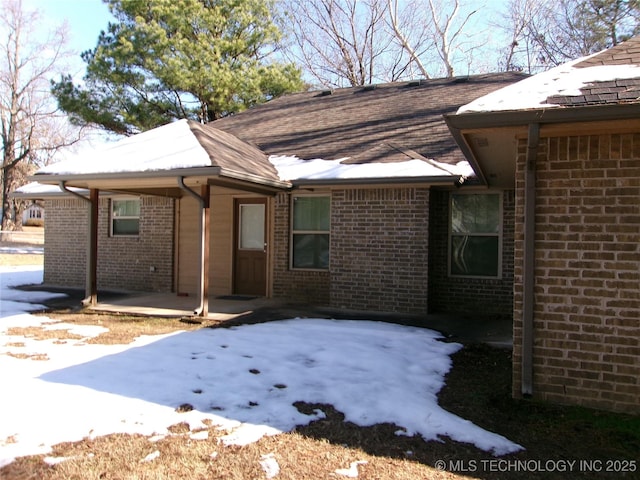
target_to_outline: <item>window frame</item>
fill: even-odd
[[[139,237],[140,233],[140,227],[141,209],[142,203],[140,197],[132,196],[121,196],[123,197],[110,198],[109,207],[109,237],[117,237],[132,238]],[[137,217],[132,215],[115,217],[114,213],[114,209],[116,202],[123,202],[126,201],[137,201],[139,206]],[[117,220],[131,220],[133,219],[137,220],[138,224],[137,233],[116,233],[114,230],[114,222]]]
[[[487,190],[482,191],[474,190],[472,191],[453,191],[449,193],[447,252],[447,262],[448,276],[454,278],[467,278],[478,279],[501,280],[503,276],[502,268],[503,266],[503,234],[504,222],[503,191]],[[469,233],[465,236],[472,237],[488,237],[497,238],[498,243],[497,247],[497,271],[496,275],[480,275],[452,273],[452,255],[453,237],[463,235],[453,232],[453,198],[458,195],[482,195],[487,196],[494,195],[498,197],[498,232],[479,232]]]
[[[326,272],[330,270],[331,256],[331,250],[330,246],[331,242],[331,194],[327,192],[328,193],[306,194],[292,194],[291,197],[290,219],[289,252],[289,266],[290,270],[301,271],[309,271]],[[329,260],[326,267],[321,268],[305,267],[298,267],[294,266],[294,235],[329,235],[329,249],[328,247]],[[294,226],[295,210],[295,203],[297,198],[311,198],[309,197],[324,198],[328,198],[329,206],[328,230],[295,230]]]

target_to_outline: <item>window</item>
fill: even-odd
[[[305,269],[328,269],[329,265],[330,209],[330,196],[294,196],[292,212],[292,268]]]
[[[240,250],[265,250],[265,204],[240,204],[239,209],[239,238],[238,245]]]
[[[460,194],[456,193],[451,195],[450,248],[450,274],[456,276],[500,277],[501,260],[501,194]]]
[[[33,205],[31,206],[30,206],[28,210],[27,215],[29,219],[41,219],[42,217],[42,211],[40,207]]]
[[[140,204],[140,199],[113,199],[111,202],[111,236],[134,236],[139,234]]]

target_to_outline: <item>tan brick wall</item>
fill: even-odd
[[[88,219],[88,210],[85,202],[79,199],[71,198],[47,200],[45,204],[46,215],[45,219],[44,272],[44,284],[51,285],[84,288],[86,279],[86,242]]]
[[[541,140],[537,162],[535,260],[534,357],[534,396],[551,401],[628,412],[640,412],[640,133],[545,138]],[[519,143],[516,182],[516,206],[514,312],[514,395],[519,396],[521,389],[522,292],[524,171],[526,142]]]
[[[104,289],[166,292],[173,289],[173,243],[174,199],[159,197],[141,197],[140,234],[134,237],[110,237],[110,199],[101,197],[99,206],[98,243],[98,289]],[[79,199],[55,199],[47,202],[46,206],[44,282],[48,284],[83,288],[85,284],[86,266],[86,239],[88,232],[88,219],[87,204]]]

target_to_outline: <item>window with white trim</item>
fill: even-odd
[[[330,222],[330,196],[308,196],[293,196],[292,201],[292,226],[291,249],[291,266],[295,269],[308,269],[325,270],[329,268]]]
[[[111,236],[136,236],[139,234],[140,214],[140,199],[126,198],[128,199],[111,199]]]
[[[461,276],[499,278],[501,274],[501,244],[502,222],[501,193],[452,193],[450,197],[450,216],[449,271],[452,276]]]

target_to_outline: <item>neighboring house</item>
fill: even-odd
[[[482,182],[490,188],[515,189],[514,302],[514,396],[529,395],[546,400],[635,413],[640,413],[640,36],[606,51],[571,62],[478,99],[446,118],[451,130]]]
[[[27,206],[23,212],[22,217],[22,225],[27,226],[44,226],[44,206],[35,201]]]
[[[442,117],[479,96],[522,79],[522,75],[510,73],[390,84],[288,95],[239,114],[205,125],[182,120],[120,141],[100,151],[43,168],[33,179],[46,184],[87,189],[90,194],[47,199],[44,281],[49,285],[86,286],[88,302],[95,302],[97,288],[173,292],[194,297],[194,310],[205,314],[209,297],[233,294],[269,296],[348,309],[425,314],[429,311],[471,311],[510,316],[512,311],[513,192],[474,187],[475,177]]]

